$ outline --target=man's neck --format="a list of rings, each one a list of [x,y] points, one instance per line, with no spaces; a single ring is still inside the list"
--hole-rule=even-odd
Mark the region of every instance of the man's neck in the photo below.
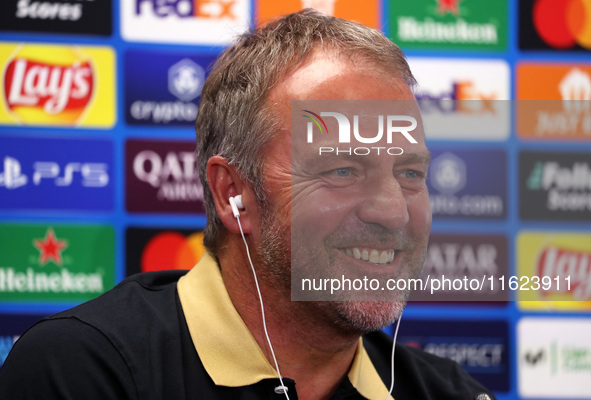
[[[276,287],[264,277],[258,277],[263,299],[267,329],[282,376],[292,378],[297,383],[298,397],[303,400],[312,399],[326,399],[331,396],[346,376],[350,368],[356,352],[360,335],[355,333],[346,333],[326,317],[320,307],[313,307],[314,303],[306,302],[291,302],[289,289]],[[220,258],[223,280],[234,306],[271,364],[275,368],[273,358],[266,337],[263,325],[259,299],[254,282],[254,278],[249,263],[237,261],[245,259],[228,248]]]

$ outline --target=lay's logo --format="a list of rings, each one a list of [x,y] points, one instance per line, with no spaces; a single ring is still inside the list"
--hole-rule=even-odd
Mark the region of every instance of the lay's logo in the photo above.
[[[538,276],[541,278],[546,276],[551,278],[554,282],[546,288],[542,287],[541,296],[548,295],[554,293],[570,293],[573,300],[591,300],[591,252],[579,251],[573,251],[567,248],[550,245],[541,252],[538,264]],[[562,281],[566,283],[562,285],[556,284]]]
[[[516,293],[520,308],[526,310],[583,310],[587,311],[591,309],[591,235],[587,233],[563,232],[523,231],[517,237],[517,268],[516,275],[520,277],[519,284]]]
[[[0,112],[0,123],[30,125],[75,126],[109,128],[115,124],[114,57],[111,48],[82,48],[69,46],[0,44],[0,60],[4,66],[2,77],[3,87]]]
[[[64,66],[32,61],[25,58],[16,58],[9,63],[4,77],[6,102],[11,111],[21,115],[20,109],[25,113],[29,110],[41,111],[50,116],[61,114],[67,115],[67,119],[75,121],[88,105],[92,95],[94,76],[92,68],[88,62],[76,62],[69,66]]]

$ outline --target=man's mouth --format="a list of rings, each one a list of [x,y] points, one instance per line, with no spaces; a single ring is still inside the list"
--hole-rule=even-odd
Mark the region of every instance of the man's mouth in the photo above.
[[[350,248],[340,249],[344,253],[353,258],[363,260],[373,264],[380,265],[384,265],[388,264],[393,261],[396,252],[394,249],[382,250],[375,249],[369,248],[363,248],[354,247]]]

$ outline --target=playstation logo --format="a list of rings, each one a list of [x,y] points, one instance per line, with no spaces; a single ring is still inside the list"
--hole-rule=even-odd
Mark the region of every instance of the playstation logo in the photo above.
[[[18,188],[27,184],[27,176],[21,173],[21,167],[20,162],[16,159],[7,156],[4,159],[4,168],[3,172],[0,172],[0,187],[3,186],[9,189],[14,189]]]

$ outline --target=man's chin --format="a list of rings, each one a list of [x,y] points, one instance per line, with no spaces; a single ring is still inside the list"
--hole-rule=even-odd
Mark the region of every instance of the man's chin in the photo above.
[[[363,334],[379,330],[391,325],[400,317],[406,305],[406,301],[346,301],[344,302],[334,302],[335,309],[340,319],[339,323],[343,325],[343,328]]]

